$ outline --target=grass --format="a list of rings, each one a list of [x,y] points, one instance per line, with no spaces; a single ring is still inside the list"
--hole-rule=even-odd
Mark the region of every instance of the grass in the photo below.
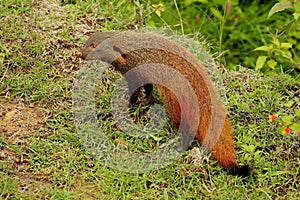
[[[81,63],[75,56],[76,51],[84,44],[87,35],[96,30],[127,29],[144,23],[153,12],[150,8],[146,12],[125,1],[115,1],[97,4],[90,0],[62,6],[59,1],[6,0],[1,4],[0,43],[1,47],[0,60],[0,199],[155,199],[226,199],[230,198],[241,199],[299,199],[300,190],[299,155],[299,134],[283,135],[277,132],[278,123],[268,123],[268,115],[275,113],[290,113],[297,108],[299,104],[288,108],[284,105],[290,100],[298,101],[300,88],[299,81],[287,75],[278,75],[272,74],[265,76],[243,68],[238,72],[224,71],[224,75],[227,97],[226,105],[234,131],[239,163],[251,166],[251,176],[244,178],[232,175],[219,167],[213,158],[200,164],[192,163],[190,157],[191,150],[187,151],[175,162],[159,170],[142,173],[127,173],[108,167],[93,157],[85,148],[79,139],[73,122],[72,103],[72,87]],[[111,93],[120,75],[111,70],[105,73],[105,78],[100,81],[97,99],[97,116],[102,119],[100,125],[114,143],[124,148],[130,148],[134,151],[146,151],[157,146],[173,136],[166,134],[171,131],[169,123],[158,137],[149,137],[144,140],[132,139],[116,128],[114,119],[111,114],[110,101]],[[141,105],[136,108],[136,115],[146,109]],[[134,9],[133,17],[128,11]],[[196,141],[192,147],[199,147]]]

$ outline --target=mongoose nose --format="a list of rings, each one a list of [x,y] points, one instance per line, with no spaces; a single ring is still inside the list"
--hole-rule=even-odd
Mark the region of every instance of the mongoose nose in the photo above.
[[[76,55],[77,57],[82,58],[83,55],[82,52],[77,52]]]

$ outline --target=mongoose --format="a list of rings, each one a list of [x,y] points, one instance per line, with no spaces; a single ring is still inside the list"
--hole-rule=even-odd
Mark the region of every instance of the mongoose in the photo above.
[[[102,32],[96,33],[89,38],[82,50],[76,54],[84,60],[101,60],[111,64],[119,71],[123,74],[141,65],[148,64],[158,63],[176,70],[187,80],[192,87],[197,97],[197,100],[200,107],[200,114],[195,112],[192,103],[186,102],[180,103],[177,97],[166,87],[156,84],[157,88],[172,122],[177,128],[183,124],[185,133],[196,131],[196,137],[202,146],[208,149],[222,167],[239,171],[240,168],[236,160],[236,154],[230,122],[226,114],[225,108],[219,98],[214,88],[211,80],[203,65],[198,61],[196,57],[183,47],[172,41],[156,33],[140,33],[131,31],[121,33],[115,32]],[[150,75],[147,75],[143,72],[137,72],[131,77],[125,79],[130,82],[135,79],[139,82],[148,83],[142,79],[149,79]],[[190,95],[184,88],[180,79],[174,78],[176,80],[165,80],[170,81],[178,86],[179,93],[184,97]],[[149,95],[152,91],[151,84],[147,84],[145,89]],[[196,129],[193,120],[196,115],[200,116]],[[219,123],[222,127],[218,130]]]

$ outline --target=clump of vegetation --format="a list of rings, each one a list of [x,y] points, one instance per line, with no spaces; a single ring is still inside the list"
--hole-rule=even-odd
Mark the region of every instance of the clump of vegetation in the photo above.
[[[218,48],[212,48],[212,52],[217,51],[223,54],[220,61],[228,68],[238,70],[240,66],[258,70],[268,74],[273,71],[279,73],[286,73],[298,76],[300,69],[299,59],[300,49],[299,43],[300,39],[299,32],[300,28],[299,17],[299,2],[287,2],[274,5],[273,1],[256,1],[218,0],[209,1],[203,0],[188,0],[184,1],[176,1],[177,5],[169,1],[161,1],[164,9],[161,15],[153,16],[147,21],[147,25],[158,26],[169,26],[179,31],[184,30],[184,34],[189,34],[199,32],[208,38],[214,46]],[[264,55],[264,51],[268,55]]]

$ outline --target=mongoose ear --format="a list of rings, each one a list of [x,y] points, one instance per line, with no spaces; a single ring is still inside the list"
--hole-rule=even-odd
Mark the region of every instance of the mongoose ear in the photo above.
[[[126,56],[125,51],[126,53],[125,47],[119,44],[117,46],[116,43],[113,47],[113,50],[119,54],[121,55],[117,58],[117,61],[123,65],[125,65],[127,61],[126,60]]]
[[[113,50],[117,52],[122,56],[125,54],[126,50],[126,49],[123,45],[119,44],[114,44],[113,46]]]

